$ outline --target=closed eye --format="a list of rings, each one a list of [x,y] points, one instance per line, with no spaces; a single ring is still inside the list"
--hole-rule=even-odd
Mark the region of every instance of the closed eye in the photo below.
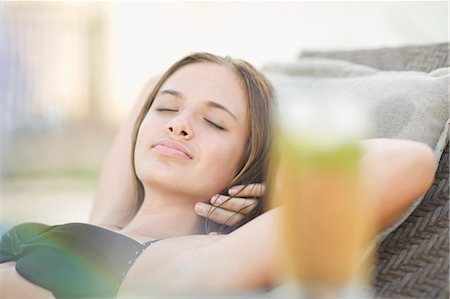
[[[177,109],[161,108],[156,108],[156,111],[163,112],[175,112],[179,111]]]
[[[204,118],[205,121],[212,126],[217,129],[221,130],[225,130],[225,128],[211,121],[206,118]]]

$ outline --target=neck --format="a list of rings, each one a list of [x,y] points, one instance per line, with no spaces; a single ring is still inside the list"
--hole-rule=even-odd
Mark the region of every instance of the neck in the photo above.
[[[133,219],[123,230],[129,233],[160,239],[184,235],[201,234],[203,231],[202,220],[194,211],[194,206],[197,199],[190,198],[181,195],[158,191],[146,188],[145,193],[145,197],[141,207]]]

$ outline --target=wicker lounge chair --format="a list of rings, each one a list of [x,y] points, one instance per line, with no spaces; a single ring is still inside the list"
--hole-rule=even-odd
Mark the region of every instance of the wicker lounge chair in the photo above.
[[[433,185],[426,194],[423,200],[402,224],[389,234],[378,247],[377,260],[373,285],[376,296],[380,298],[449,298],[449,148],[447,137],[445,149],[441,157]],[[422,46],[410,46],[398,48],[386,48],[374,50],[341,51],[323,52],[310,51],[302,53],[301,57],[315,57],[339,59],[370,66],[382,70],[407,70],[428,72],[437,68],[449,66],[449,43]]]

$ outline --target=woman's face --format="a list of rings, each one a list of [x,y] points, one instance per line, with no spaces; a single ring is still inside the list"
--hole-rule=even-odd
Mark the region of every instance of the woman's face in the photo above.
[[[145,187],[162,188],[166,191],[192,197],[196,200],[208,201],[211,196],[221,191],[236,175],[238,165],[244,150],[249,132],[248,98],[244,82],[231,68],[213,63],[203,62],[183,66],[167,79],[160,89],[139,130],[136,143],[135,156],[136,173]]]

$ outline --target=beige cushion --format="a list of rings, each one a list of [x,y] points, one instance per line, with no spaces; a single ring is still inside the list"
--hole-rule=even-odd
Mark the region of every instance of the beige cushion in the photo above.
[[[314,97],[324,93],[331,94],[348,95],[363,102],[368,110],[368,116],[373,125],[368,137],[376,138],[378,137],[408,139],[423,142],[435,148],[439,138],[444,129],[444,124],[449,117],[448,106],[448,89],[449,77],[447,68],[436,70],[430,73],[397,71],[381,71],[368,67],[337,60],[327,59],[304,59],[299,61],[284,65],[273,65],[265,68],[265,72],[274,85],[281,105],[291,106],[290,102],[295,101],[303,97]]]
[[[448,140],[445,129],[449,114],[448,108],[449,104],[448,92],[449,74],[448,68],[439,69],[429,73],[405,71],[380,71],[370,67],[332,59],[310,58],[305,58],[298,61],[282,65],[269,65],[265,67],[264,71],[273,84],[278,95],[279,105],[295,110],[295,101],[307,97],[321,97],[324,93],[330,96],[341,95],[334,100],[346,95],[360,101],[367,109],[367,116],[372,124],[370,132],[366,137],[377,138],[394,138],[414,140],[425,143],[435,149],[437,163]],[[379,242],[403,222],[412,212],[424,197],[420,197],[415,202],[402,216],[397,222],[378,235]]]

